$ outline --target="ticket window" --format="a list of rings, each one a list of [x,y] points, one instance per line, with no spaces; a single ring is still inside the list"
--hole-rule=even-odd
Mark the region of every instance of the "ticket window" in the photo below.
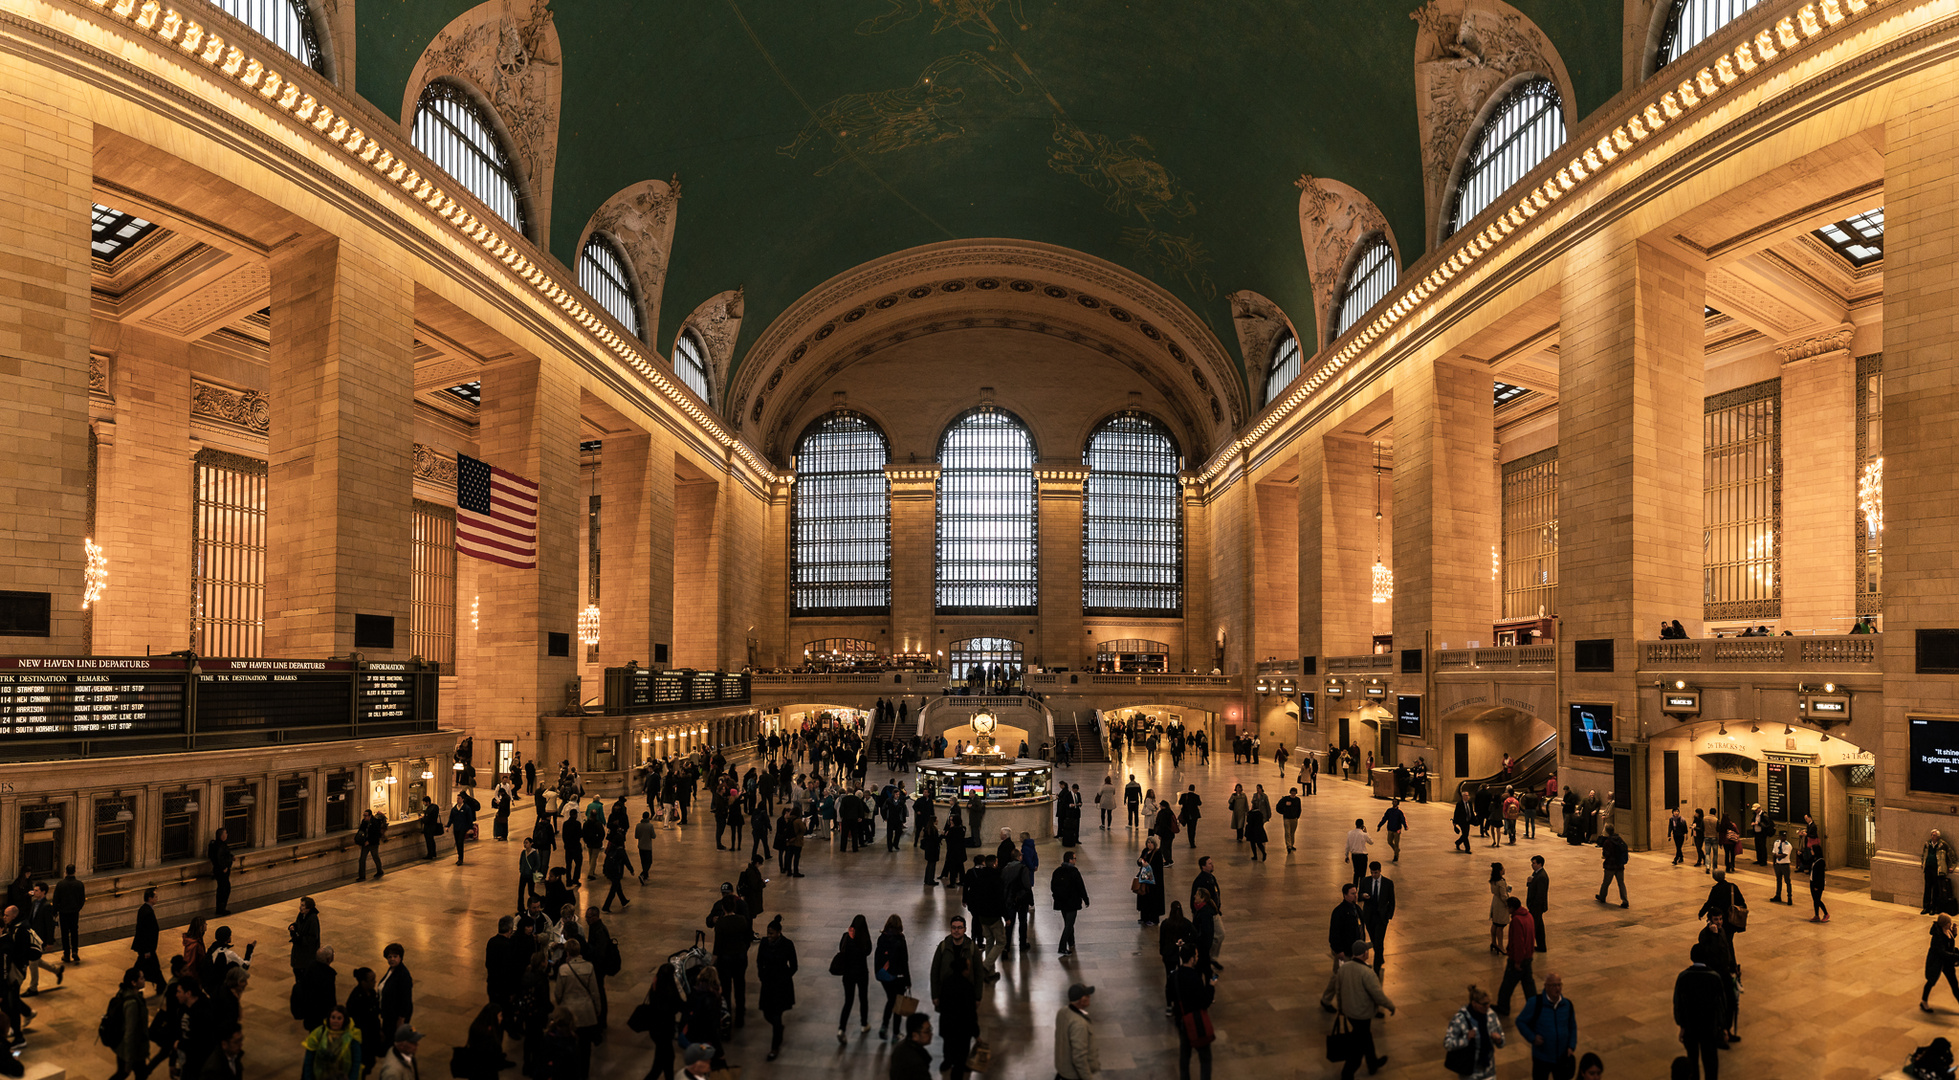
[[[515,763],[515,745],[513,740],[497,740],[494,745],[496,775],[500,779],[509,775]]]
[[[163,797],[163,810],[160,833],[160,859],[164,862],[192,859],[198,855],[199,820],[201,809],[197,792],[187,791],[167,792]]]
[[[410,780],[403,786],[407,789],[403,807],[403,817],[410,819],[420,816],[429,800],[430,788],[430,781],[423,779],[420,774],[411,772]]]
[[[129,868],[133,863],[134,805],[133,799],[118,797],[96,799],[94,809],[93,871],[97,873],[110,872]]]
[[[368,809],[385,821],[394,819],[394,792],[398,785],[397,779],[392,769],[387,766],[377,766],[370,769],[368,783]]]
[[[346,831],[353,827],[354,789],[354,773],[349,769],[328,774],[326,780],[325,829],[327,833]]]
[[[59,877],[65,845],[65,809],[61,804],[44,803],[23,806],[20,811],[21,847],[19,869],[40,878]]]
[[[608,772],[619,771],[618,736],[592,736],[587,738],[587,772]]]
[[[302,778],[288,778],[277,781],[277,800],[275,818],[275,840],[281,843],[297,841],[304,837],[307,808],[311,794],[307,781]]]
[[[254,833],[255,810],[257,802],[257,785],[253,783],[242,783],[225,787],[223,791],[223,825],[229,846],[234,849],[247,849],[255,846],[256,840]]]

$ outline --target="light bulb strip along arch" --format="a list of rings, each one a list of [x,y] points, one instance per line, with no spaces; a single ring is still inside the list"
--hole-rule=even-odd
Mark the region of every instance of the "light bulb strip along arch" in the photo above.
[[[1220,448],[1197,477],[1206,484],[1228,469],[1240,453],[1249,449],[1419,309],[1456,277],[1469,271],[1545,211],[1604,172],[1618,158],[1701,109],[1779,59],[1834,32],[1881,6],[1896,6],[1900,0],[1816,0],[1761,27],[1681,81],[1631,111],[1624,120],[1590,145],[1581,148],[1552,176],[1523,194],[1506,210],[1444,257],[1438,252],[1433,268],[1417,281],[1382,300],[1374,317],[1352,329],[1341,344],[1245,434]]]

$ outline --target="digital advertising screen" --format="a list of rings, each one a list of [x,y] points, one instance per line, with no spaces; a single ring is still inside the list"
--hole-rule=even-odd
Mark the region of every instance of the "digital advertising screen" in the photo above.
[[[1598,757],[1610,757],[1613,734],[1613,711],[1611,705],[1596,703],[1570,703],[1569,752],[1574,755]]]
[[[1418,695],[1398,695],[1396,713],[1399,734],[1419,738],[1422,734],[1422,697]]]
[[[1909,788],[1914,791],[1947,795],[1959,795],[1959,721],[1911,717],[1908,724],[1909,759],[1908,776]]]
[[[1299,718],[1300,722],[1309,724],[1316,723],[1315,702],[1315,692],[1300,692],[1299,697]]]

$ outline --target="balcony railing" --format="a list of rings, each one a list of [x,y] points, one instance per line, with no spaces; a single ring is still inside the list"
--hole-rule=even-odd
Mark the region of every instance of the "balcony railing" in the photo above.
[[[1257,664],[1256,674],[1263,676],[1297,676],[1301,674],[1299,660],[1274,660],[1262,661]]]
[[[1385,672],[1392,671],[1394,658],[1392,653],[1373,653],[1351,656],[1334,656],[1326,658],[1326,669],[1329,673],[1346,672]]]
[[[1556,645],[1531,645],[1526,646],[1437,651],[1435,658],[1437,673],[1495,669],[1550,671],[1556,668]]]
[[[1798,671],[1826,669],[1875,669],[1882,665],[1882,634],[1861,635],[1702,639],[1643,641],[1638,644],[1641,670],[1720,670],[1763,669]]]
[[[1099,686],[1209,687],[1227,689],[1235,689],[1241,681],[1238,676],[1188,674],[1092,674],[1087,680],[1089,684]]]

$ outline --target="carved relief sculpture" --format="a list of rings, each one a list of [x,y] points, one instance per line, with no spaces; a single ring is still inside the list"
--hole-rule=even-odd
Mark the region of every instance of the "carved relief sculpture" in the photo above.
[[[191,415],[193,419],[223,425],[264,438],[269,434],[270,411],[269,400],[263,392],[256,390],[237,390],[200,380],[193,380]]]
[[[1242,290],[1228,294],[1233,321],[1251,385],[1262,388],[1271,362],[1274,343],[1292,326],[1285,314],[1276,304],[1256,292]]]
[[[1493,96],[1518,75],[1533,73],[1552,79],[1563,98],[1567,129],[1576,125],[1572,84],[1549,39],[1525,16],[1500,0],[1431,0],[1409,16],[1418,25],[1415,70],[1429,248],[1439,242],[1441,223],[1448,210],[1449,185],[1459,162],[1467,155],[1474,125]]]
[[[1403,263],[1398,243],[1383,214],[1359,190],[1340,182],[1303,174],[1295,183],[1302,190],[1299,211],[1301,235],[1313,291],[1316,339],[1302,337],[1302,343],[1325,344],[1332,340],[1336,306],[1349,263],[1358,244],[1374,233],[1384,234],[1394,251],[1397,265]],[[1317,350],[1311,347],[1304,350],[1308,356]]]
[[[507,149],[522,178],[530,227],[540,248],[549,246],[548,230],[562,96],[562,53],[548,0],[488,0],[453,20],[424,51],[408,81],[401,114],[405,130],[411,127],[416,104],[426,84],[444,77],[472,85],[493,108],[512,142]]]
[[[738,288],[720,293],[698,306],[688,317],[684,325],[693,329],[705,347],[708,355],[711,397],[714,402],[721,403],[739,334],[744,305],[743,290]]]
[[[578,244],[581,252],[587,239],[594,233],[603,233],[618,245],[629,263],[640,297],[645,341],[656,346],[660,339],[657,323],[674,235],[680,187],[678,177],[669,182],[647,180],[631,186],[610,197],[594,214]]]

